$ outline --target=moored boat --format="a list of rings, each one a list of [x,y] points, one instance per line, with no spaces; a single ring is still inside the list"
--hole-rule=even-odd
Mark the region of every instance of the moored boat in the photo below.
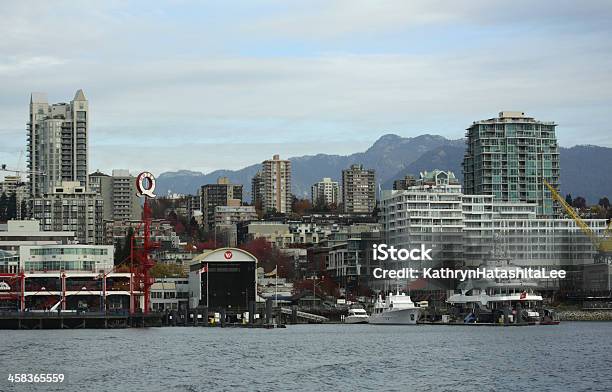
[[[420,314],[420,308],[414,304],[410,297],[404,293],[397,292],[396,294],[390,293],[383,299],[380,294],[374,305],[374,309],[369,319],[369,324],[385,324],[408,325],[416,325],[418,319]]]

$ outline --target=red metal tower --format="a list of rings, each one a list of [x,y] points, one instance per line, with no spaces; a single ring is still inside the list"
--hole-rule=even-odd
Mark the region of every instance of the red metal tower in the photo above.
[[[150,269],[155,265],[155,261],[151,257],[150,252],[159,247],[159,243],[151,241],[151,233],[150,233],[152,217],[151,209],[148,202],[148,198],[145,197],[142,218],[141,222],[131,239],[130,273],[132,273],[130,313],[134,313],[139,302],[139,297],[144,295],[144,300],[143,313],[148,313],[150,309],[150,288],[154,281],[150,274]]]

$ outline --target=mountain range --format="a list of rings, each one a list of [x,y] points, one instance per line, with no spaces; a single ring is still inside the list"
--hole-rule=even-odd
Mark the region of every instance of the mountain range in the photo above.
[[[418,176],[420,172],[436,169],[453,171],[462,182],[461,164],[465,148],[465,139],[448,139],[441,136],[428,134],[407,138],[392,134],[385,134],[365,151],[347,155],[320,154],[288,158],[292,163],[292,192],[299,197],[309,197],[311,185],[324,177],[330,177],[338,182],[341,178],[341,171],[353,164],[362,164],[367,168],[375,168],[377,181],[384,189],[391,189],[393,181],[408,174]],[[561,193],[585,197],[589,203],[596,204],[601,197],[612,195],[612,148],[589,145],[581,145],[568,148],[560,148],[561,180]],[[250,202],[251,179],[260,168],[261,164],[256,164],[237,170],[217,170],[206,174],[187,170],[161,173],[157,179],[157,194],[172,193],[195,194],[201,185],[215,183],[218,177],[228,177],[231,182],[244,185],[244,199]]]

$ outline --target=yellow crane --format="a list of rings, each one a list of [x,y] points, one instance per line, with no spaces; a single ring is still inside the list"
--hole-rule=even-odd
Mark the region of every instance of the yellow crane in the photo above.
[[[549,189],[554,199],[564,208],[567,213],[576,223],[585,234],[589,237],[600,253],[607,254],[612,254],[612,219],[604,231],[602,236],[598,236],[584,221],[578,214],[565,200],[557,191],[554,187],[550,185],[547,181],[543,180],[544,185]]]

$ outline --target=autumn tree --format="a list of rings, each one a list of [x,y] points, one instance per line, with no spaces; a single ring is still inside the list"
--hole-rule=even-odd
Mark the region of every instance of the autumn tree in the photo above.
[[[294,196],[292,200],[292,212],[300,216],[304,215],[312,210],[312,205],[309,199],[299,199]]]
[[[264,271],[269,272],[277,267],[278,276],[289,279],[293,279],[295,274],[293,260],[289,257],[281,253],[280,250],[274,247],[267,241],[263,238],[256,238],[242,245],[240,248],[250,253],[258,259],[258,266],[264,267]]]
[[[182,277],[186,276],[185,272],[182,266],[178,264],[173,264],[157,263],[150,269],[150,275],[154,278],[173,278]]]

